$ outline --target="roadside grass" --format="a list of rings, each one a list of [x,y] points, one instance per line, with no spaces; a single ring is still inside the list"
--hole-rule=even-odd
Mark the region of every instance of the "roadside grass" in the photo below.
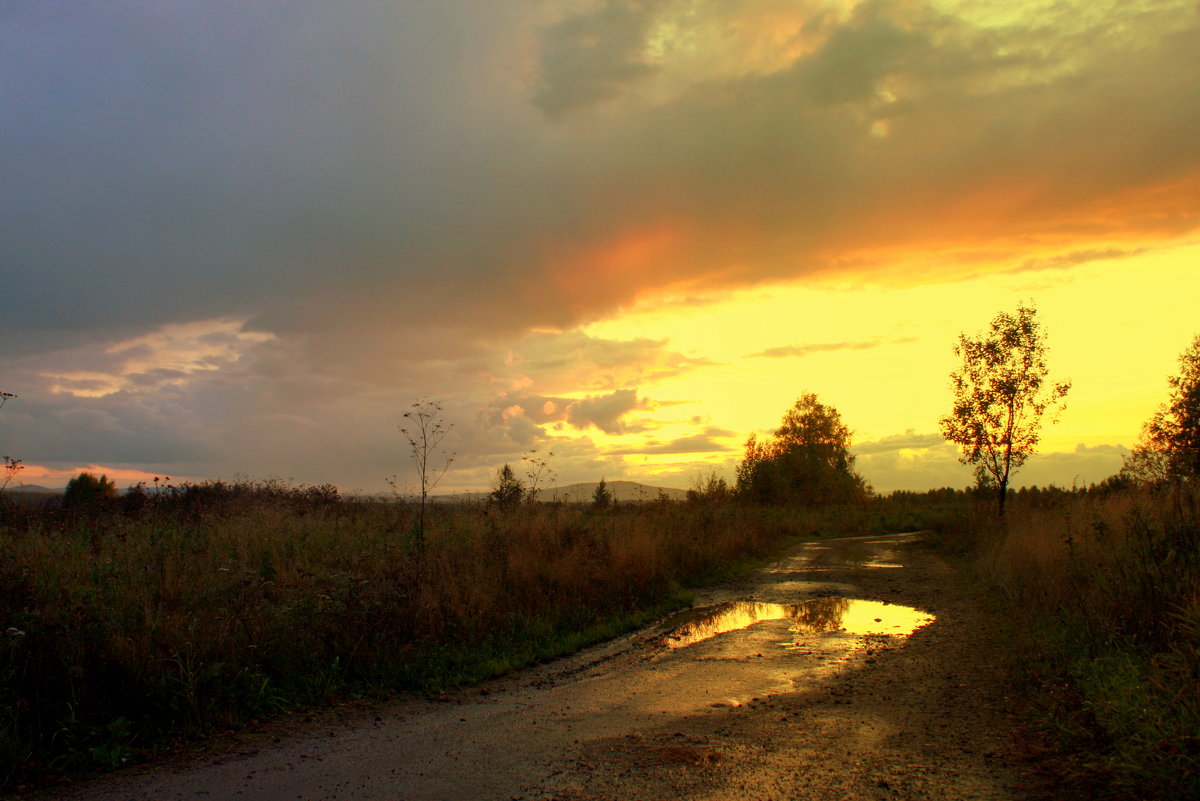
[[[431,692],[480,680],[563,655],[637,627],[689,602],[686,587],[732,578],[760,565],[799,538],[887,530],[897,513],[880,504],[820,511],[718,502],[625,504],[605,511],[581,505],[527,504],[506,510],[480,505],[436,504],[426,520],[426,547],[415,547],[416,510],[407,504],[340,498],[332,487],[289,487],[276,482],[211,483],[127,495],[75,509],[49,503],[10,505],[0,511],[0,789],[84,770],[115,768],[151,753],[173,739],[200,735],[301,706],[397,691]]]
[[[1200,522],[1197,518],[1198,493],[1195,487],[1177,486],[1169,488],[1059,493],[1013,503],[1004,523],[997,522],[983,506],[964,513],[958,524],[943,529],[939,537],[971,555],[982,577],[995,588],[1000,604],[1011,624],[1014,676],[1034,693],[1039,726],[1067,753],[1074,753],[1081,792],[1092,797],[1152,799],[1200,798]]]

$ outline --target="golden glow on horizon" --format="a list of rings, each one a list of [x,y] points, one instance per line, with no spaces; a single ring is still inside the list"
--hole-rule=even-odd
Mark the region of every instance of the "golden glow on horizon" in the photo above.
[[[155,478],[165,478],[167,477],[131,468],[109,467],[93,464],[68,468],[51,468],[34,464],[23,464],[15,483],[22,485],[32,484],[36,485],[49,484],[55,488],[64,484],[84,471],[96,476],[103,475],[117,483],[120,489],[141,482],[152,483]]]
[[[1054,377],[1072,379],[1073,387],[1060,424],[1045,427],[1040,452],[1071,451],[1078,445],[1135,445],[1142,424],[1166,396],[1166,377],[1175,370],[1178,355],[1200,329],[1194,310],[1200,295],[1200,243],[1062,269],[991,275],[968,280],[897,288],[795,285],[737,291],[699,306],[644,301],[639,308],[587,327],[588,335],[612,339],[663,338],[683,354],[708,357],[717,364],[640,386],[642,396],[678,402],[652,411],[658,439],[687,436],[706,424],[732,430],[730,458],[739,458],[741,441],[752,431],[770,430],[799,394],[811,390],[839,410],[860,444],[904,433],[933,434],[948,402],[948,374],[955,365],[952,348],[959,334],[980,332],[996,313],[1030,300],[1036,304],[1048,335],[1050,369]],[[630,458],[648,472],[697,461],[721,462],[719,454],[649,455]],[[590,435],[601,445],[632,449],[645,439],[640,435],[606,436],[594,431]],[[790,346],[811,347],[807,355],[774,359],[757,353]]]

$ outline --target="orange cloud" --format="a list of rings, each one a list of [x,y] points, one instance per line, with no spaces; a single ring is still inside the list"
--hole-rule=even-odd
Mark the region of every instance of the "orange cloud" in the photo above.
[[[614,234],[595,241],[582,243],[557,243],[547,247],[545,280],[574,304],[592,308],[596,299],[627,298],[631,289],[658,282],[664,270],[668,270],[679,262],[681,253],[694,236],[683,221],[668,220],[649,225],[629,225]]]
[[[157,478],[168,478],[162,475],[131,468],[108,467],[90,463],[85,465],[66,468],[54,468],[41,465],[22,465],[23,469],[18,474],[17,481],[22,484],[48,484],[54,486],[60,486],[85,471],[97,476],[103,475],[117,483],[131,485],[141,482],[151,483]],[[174,477],[175,481],[188,480]]]

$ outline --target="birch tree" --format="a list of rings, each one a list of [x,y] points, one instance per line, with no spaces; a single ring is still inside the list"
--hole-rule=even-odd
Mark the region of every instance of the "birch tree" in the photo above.
[[[1052,422],[1065,406],[1065,398],[1071,386],[1070,382],[1049,382],[1046,361],[1045,335],[1033,306],[1018,305],[1016,314],[1001,312],[992,321],[987,331],[975,337],[961,336],[953,351],[961,360],[961,367],[950,375],[953,395],[952,411],[940,420],[942,436],[960,446],[960,462],[974,466],[977,484],[996,490],[999,516],[1003,517],[1008,487],[1012,476],[1034,452],[1039,441],[1042,421],[1048,417]]]

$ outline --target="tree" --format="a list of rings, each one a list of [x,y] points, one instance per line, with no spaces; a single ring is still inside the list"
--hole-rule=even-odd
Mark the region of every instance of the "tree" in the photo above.
[[[1144,426],[1142,441],[1123,460],[1123,465],[1116,478],[1133,485],[1152,486],[1160,485],[1168,481],[1172,475],[1170,455],[1155,445],[1146,440],[1146,430]]]
[[[99,478],[88,472],[82,472],[77,476],[71,479],[67,484],[64,495],[64,506],[69,509],[84,510],[93,508],[102,503],[115,499],[118,495],[115,483],[102,474]]]
[[[747,441],[745,458],[737,469],[736,493],[741,497],[761,503],[777,503],[789,501],[810,505],[850,502],[861,499],[868,492],[865,480],[854,470],[855,458],[850,452],[851,433],[834,407],[822,404],[814,393],[805,393],[785,414],[773,437],[760,439],[753,433]]]
[[[693,480],[693,486],[685,493],[687,502],[694,505],[699,504],[718,505],[727,501],[731,494],[728,484],[715,468],[703,472]]]
[[[1045,334],[1032,306],[1019,305],[1015,314],[1001,312],[992,321],[987,332],[973,338],[961,334],[953,352],[962,360],[961,368],[951,373],[953,400],[952,412],[939,420],[943,436],[960,447],[962,464],[974,465],[978,487],[996,491],[999,516],[1003,517],[1010,478],[1034,451],[1039,441],[1042,418],[1049,415],[1052,422],[1065,405],[1065,397],[1071,386],[1070,382],[1049,383],[1047,377]]]
[[[1168,377],[1169,398],[1154,414],[1144,427],[1140,444],[1127,459],[1123,472],[1128,472],[1135,480],[1148,478],[1151,484],[1170,479],[1194,478],[1200,475],[1200,335],[1196,335],[1189,347],[1179,357],[1179,375]],[[1147,470],[1146,465],[1153,465],[1155,470]]]
[[[509,465],[505,464],[502,468],[497,471],[496,483],[488,498],[489,505],[505,508],[510,508],[519,504],[526,495],[526,489],[522,482],[517,478]]]
[[[412,403],[411,410],[402,415],[410,424],[397,427],[409,444],[411,456],[417,471],[420,488],[420,508],[417,533],[417,547],[423,547],[425,535],[425,513],[428,496],[445,475],[457,454],[440,449],[440,445],[452,427],[444,419],[442,406],[438,402],[426,399]],[[390,482],[395,493],[396,484],[394,479]]]
[[[598,484],[593,494],[592,501],[593,508],[602,509],[607,508],[611,506],[613,502],[613,497],[612,493],[607,487],[606,481],[602,478]]]

